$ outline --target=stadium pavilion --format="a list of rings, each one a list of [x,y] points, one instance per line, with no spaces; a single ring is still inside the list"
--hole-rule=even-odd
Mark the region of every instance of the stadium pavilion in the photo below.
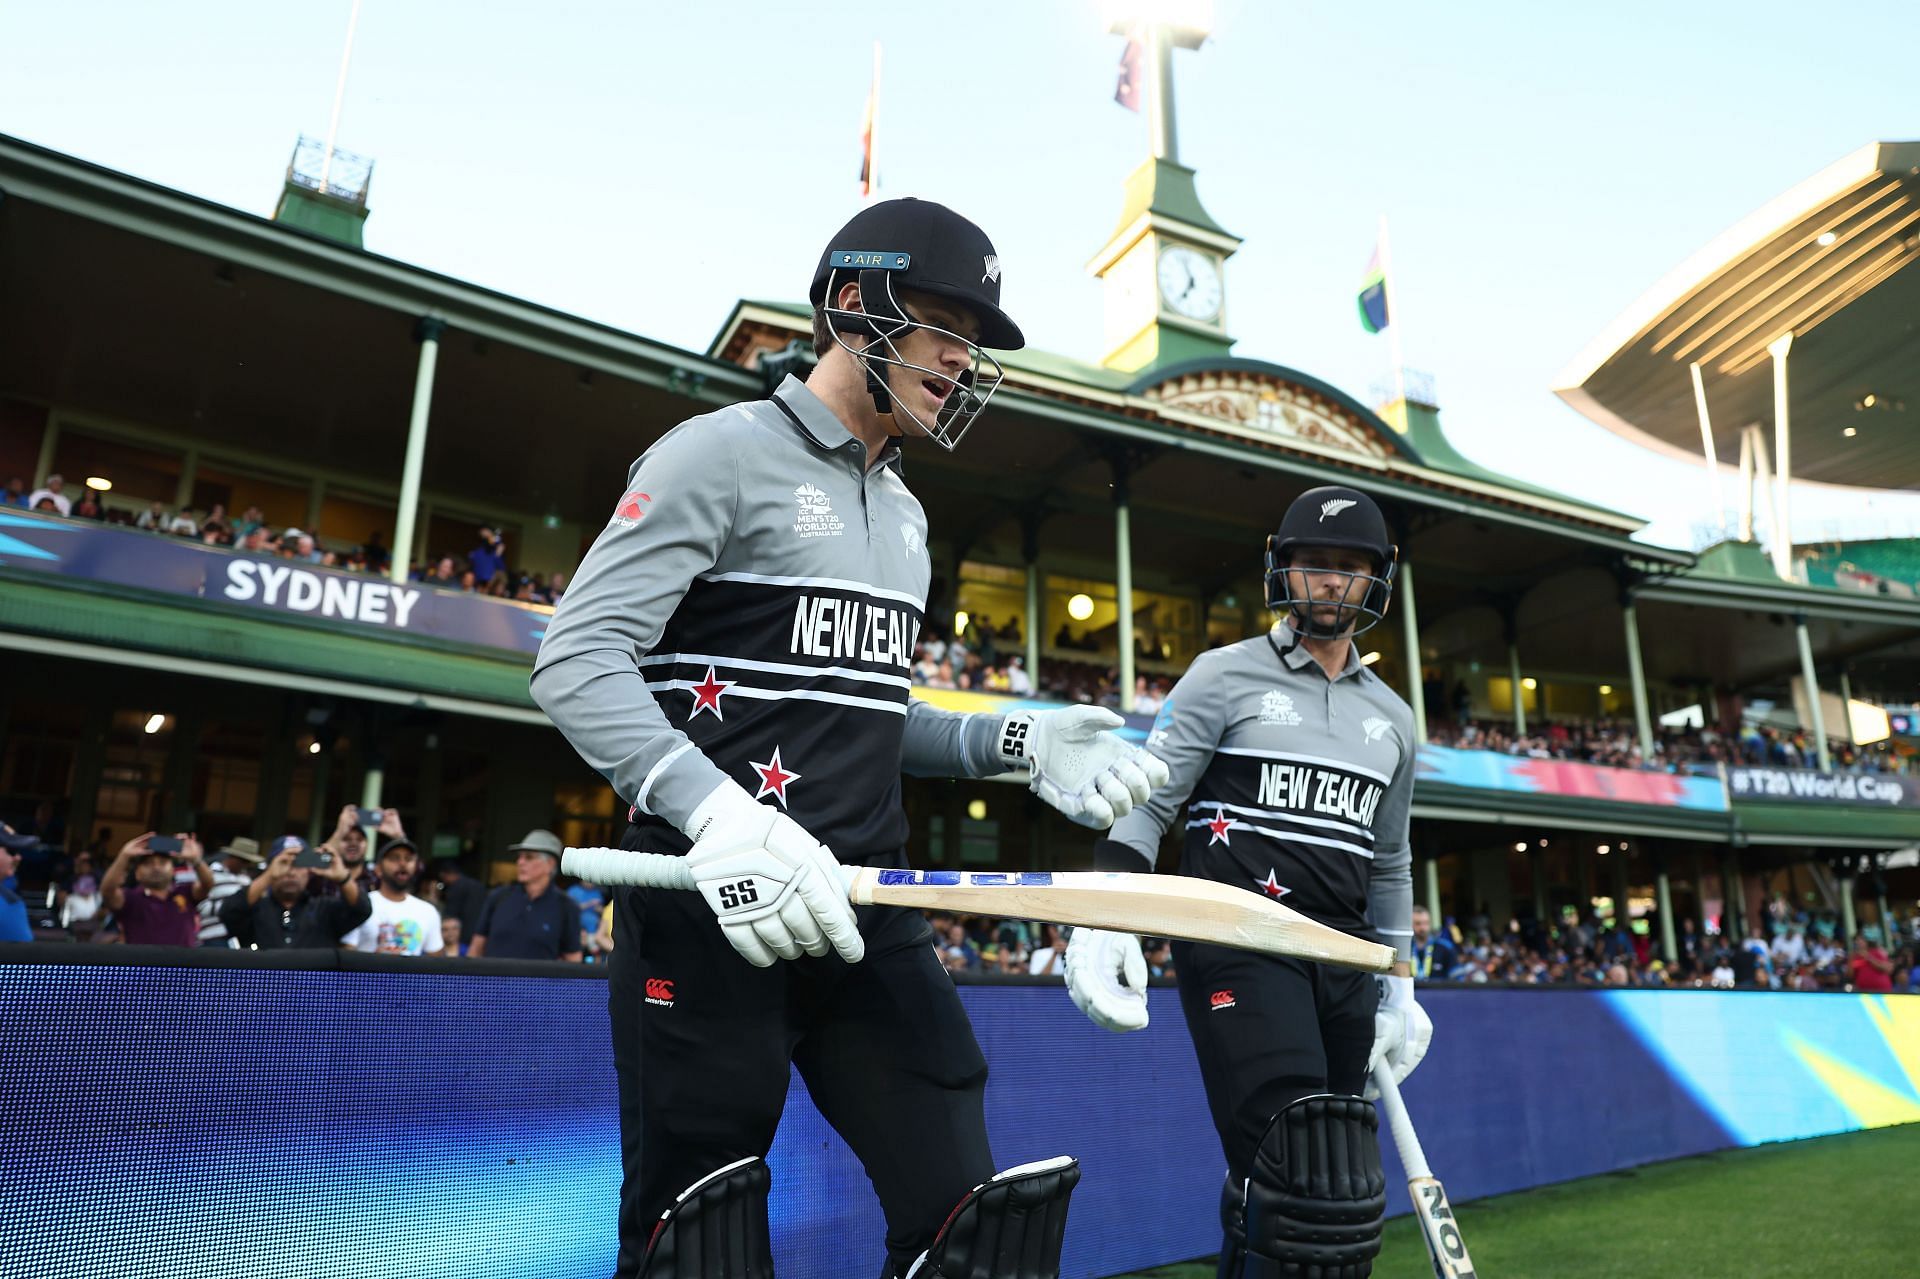
[[[623,807],[532,706],[526,679],[548,609],[409,579],[408,569],[469,551],[483,526],[503,530],[516,573],[568,573],[605,520],[630,460],[676,421],[763,392],[807,359],[807,310],[785,301],[740,301],[704,353],[682,350],[384,258],[362,248],[366,172],[323,181],[298,151],[275,219],[263,219],[0,136],[0,475],[93,485],[117,524],[0,513],[0,817],[52,803],[71,843],[193,826],[206,839],[320,833],[343,802],[398,805],[422,846],[478,869],[529,826],[551,826],[572,844],[610,841]],[[1740,928],[1775,890],[1884,918],[1886,857],[1920,841],[1920,791],[1912,774],[1839,770],[1913,755],[1912,718],[1900,719],[1920,657],[1920,600],[1790,571],[1738,538],[1698,554],[1634,541],[1640,520],[1486,471],[1450,445],[1433,404],[1403,397],[1376,412],[1308,373],[1235,354],[1223,274],[1240,241],[1211,218],[1169,142],[1125,181],[1117,226],[1089,264],[1108,294],[1106,355],[1097,365],[1031,350],[1008,359],[1008,381],[961,451],[912,459],[935,539],[930,630],[1019,656],[1043,697],[1112,692],[1124,712],[1177,677],[1196,653],[1265,627],[1258,568],[1263,539],[1293,496],[1319,483],[1352,482],[1379,496],[1396,527],[1404,564],[1389,622],[1364,637],[1368,661],[1413,703],[1426,748],[1415,798],[1416,890],[1438,913],[1503,922],[1599,901],[1657,919],[1669,956],[1677,917]],[[1081,865],[1088,838],[1004,783],[907,782],[916,865]],[[342,554],[377,537],[396,551],[389,576],[268,560],[130,526],[149,506],[203,512],[218,502]],[[1681,439],[1671,356],[1636,328],[1581,381],[1582,408],[1653,443]],[[1709,730],[1788,737],[1826,715],[1817,758],[1691,765]],[[1888,331],[1887,305],[1913,313],[1911,278],[1884,271],[1819,315],[1835,334]],[[1720,447],[1768,412],[1747,345],[1700,358],[1726,386]],[[1645,767],[1614,767],[1551,756],[1562,726],[1606,726]],[[1816,328],[1794,339],[1803,387],[1853,386]],[[1878,475],[1802,441],[1792,474],[1844,484]],[[1882,395],[1915,363],[1910,324],[1868,379]],[[1800,440],[1852,417],[1795,401]],[[917,690],[952,707],[1006,705],[996,693]],[[1168,294],[1167,254],[1213,285]],[[1495,731],[1540,745],[1516,754],[1468,748]]]

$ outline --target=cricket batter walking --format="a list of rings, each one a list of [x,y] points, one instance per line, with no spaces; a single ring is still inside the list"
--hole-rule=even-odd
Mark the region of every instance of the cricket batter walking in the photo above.
[[[849,905],[837,865],[905,866],[900,774],[975,777],[1028,768],[1034,792],[1076,821],[1104,830],[1167,779],[1165,765],[1112,733],[1119,717],[1092,707],[1004,716],[947,714],[909,698],[910,668],[931,582],[925,515],[902,477],[902,441],[923,438],[952,449],[1002,379],[988,348],[1019,349],[1024,337],[999,306],[1002,264],[982,230],[943,206],[905,198],[868,206],[830,241],[811,282],[817,366],[805,383],[790,377],[770,397],[680,423],[636,461],[612,520],[586,556],[544,638],[530,687],[540,706],[631,807],[623,849],[685,854],[701,893],[618,889],[609,997],[624,1146],[617,1275],[667,1279],[770,1279],[766,1154],[796,1065],[820,1111],[862,1160],[887,1218],[885,1277],[1055,1279],[1075,1164],[1065,1157],[995,1174],[982,1110],[986,1063],[918,911]]]
[[[1173,943],[1182,1007],[1193,1038],[1214,1121],[1227,1156],[1220,1279],[1366,1276],[1380,1245],[1384,1195],[1373,1107],[1363,1096],[1372,1062],[1385,1059],[1402,1079],[1425,1054],[1432,1026],[1414,1001],[1410,971],[1412,897],[1408,827],[1416,748],[1410,707],[1362,662],[1351,638],[1380,620],[1388,607],[1397,555],[1381,512],[1368,496],[1344,486],[1307,491],[1291,505],[1266,551],[1267,604],[1284,615],[1269,633],[1199,656],[1162,707],[1147,745],[1171,768],[1171,782],[1116,824],[1094,853],[1099,870],[1150,871],[1169,823],[1184,825],[1181,872],[1269,894],[1322,923],[1350,932],[1372,931],[1399,950],[1400,961],[1384,980],[1298,960],[1192,943]],[[1137,937],[1081,928],[1070,939],[1066,968],[1072,999],[1097,1023],[1115,1031],[1146,1026],[1145,965]]]

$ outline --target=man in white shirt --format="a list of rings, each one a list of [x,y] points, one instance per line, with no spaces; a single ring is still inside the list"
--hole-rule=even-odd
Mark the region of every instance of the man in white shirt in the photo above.
[[[1031,678],[1025,669],[1023,659],[1016,655],[1010,659],[1007,667],[1008,691],[1014,696],[1030,696],[1034,692]]]
[[[371,896],[372,913],[366,921],[342,938],[341,946],[369,953],[440,956],[444,949],[440,915],[433,905],[410,893],[419,871],[418,854],[410,839],[395,838],[382,845],[375,860],[379,872],[378,889]]]
[[[1787,931],[1775,938],[1771,949],[1776,969],[1789,969],[1803,962],[1807,956],[1802,926],[1796,923],[1788,926]]]
[[[63,492],[64,480],[62,475],[55,473],[47,476],[45,485],[29,495],[27,501],[27,509],[32,510],[38,509],[43,500],[50,500],[58,514],[65,516],[70,515],[71,501]]]

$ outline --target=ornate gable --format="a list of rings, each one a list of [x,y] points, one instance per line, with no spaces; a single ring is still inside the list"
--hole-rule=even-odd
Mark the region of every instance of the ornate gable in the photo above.
[[[1384,439],[1377,425],[1364,420],[1347,406],[1321,392],[1263,371],[1223,369],[1191,372],[1176,376],[1142,390],[1144,397],[1170,407],[1219,419],[1249,432],[1275,437],[1278,443],[1292,438],[1316,446],[1356,453],[1374,459],[1384,459],[1402,451]]]

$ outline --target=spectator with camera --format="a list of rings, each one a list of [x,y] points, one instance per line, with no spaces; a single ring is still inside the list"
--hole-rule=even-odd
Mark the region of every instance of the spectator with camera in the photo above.
[[[407,838],[396,809],[363,807],[349,803],[342,807],[333,833],[319,848],[345,863],[363,891],[371,895],[378,887],[377,863],[368,861],[369,838],[367,831],[372,830],[386,840],[403,840]]]
[[[198,906],[214,885],[200,842],[188,833],[167,837],[148,832],[125,844],[103,876],[100,887],[103,906],[115,914],[123,940],[129,944],[192,946],[198,945]],[[175,883],[175,860],[194,874],[190,885]],[[121,888],[131,868],[136,885],[131,891]]]
[[[256,949],[330,948],[370,917],[371,904],[346,862],[292,834],[277,840],[265,869],[243,892],[231,895],[220,909],[220,918],[239,945]],[[332,885],[338,892],[316,892],[317,884]]]
[[[516,854],[516,882],[495,889],[486,900],[467,951],[471,957],[559,960],[575,963],[582,962],[579,909],[574,901],[554,885],[563,847],[557,835],[538,828],[507,850]]]
[[[388,840],[377,853],[378,888],[370,896],[370,917],[342,938],[341,946],[369,953],[440,956],[445,948],[441,915],[430,903],[411,893],[419,874],[418,852],[411,840],[402,837]]]

